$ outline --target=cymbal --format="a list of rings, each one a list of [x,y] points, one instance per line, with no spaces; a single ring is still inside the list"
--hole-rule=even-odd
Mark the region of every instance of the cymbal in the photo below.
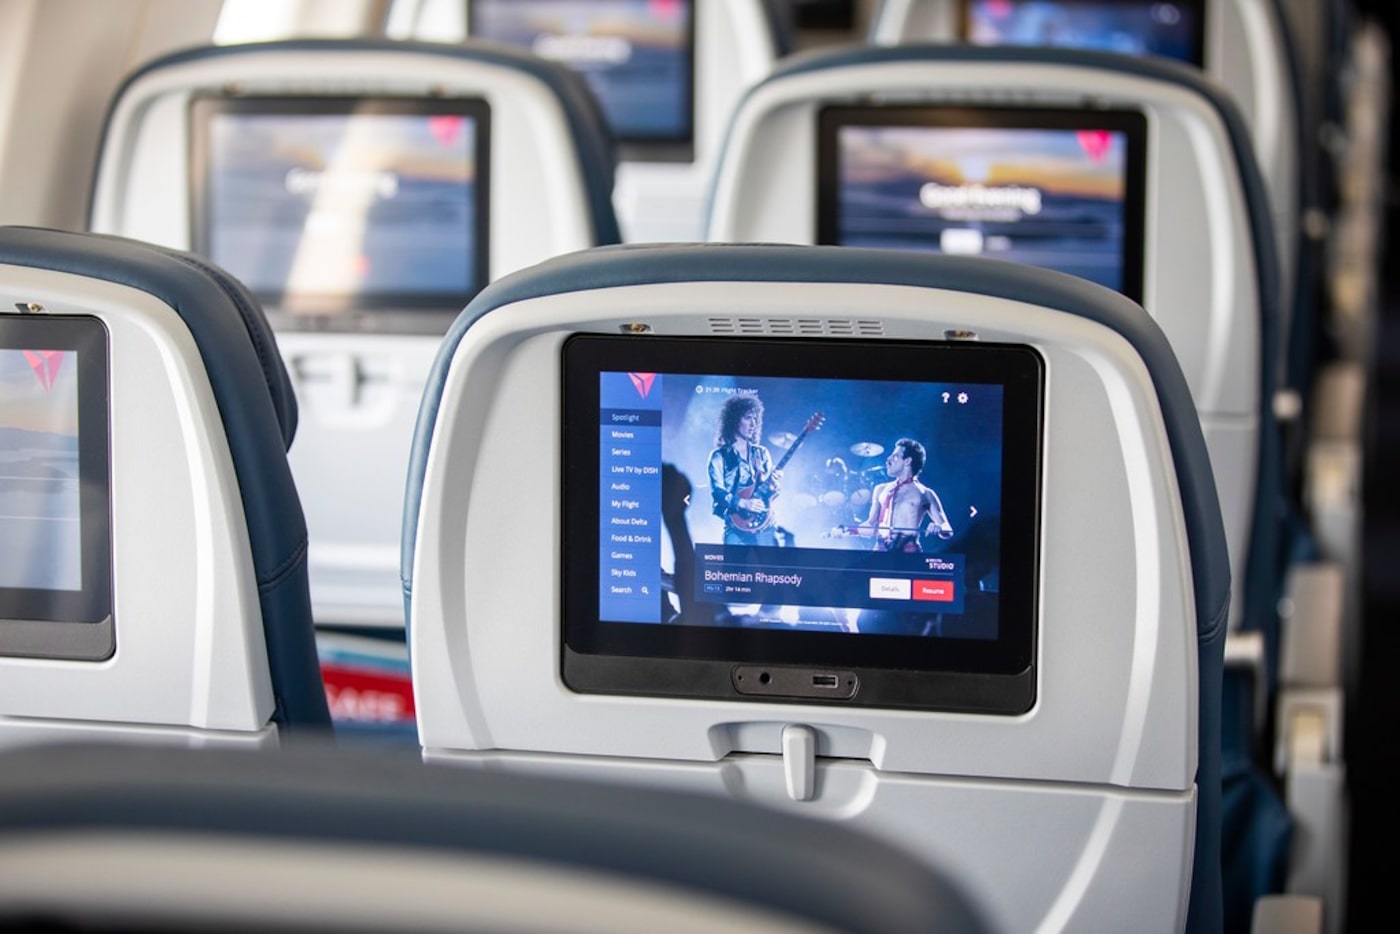
[[[867,457],[875,456],[883,452],[884,448],[880,445],[872,442],[858,442],[850,446],[850,451],[858,456]]]
[[[773,434],[768,437],[769,442],[774,446],[786,448],[792,445],[796,439],[796,435],[790,432],[782,432]]]

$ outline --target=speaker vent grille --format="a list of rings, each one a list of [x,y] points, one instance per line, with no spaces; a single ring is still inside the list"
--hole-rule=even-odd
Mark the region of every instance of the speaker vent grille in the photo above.
[[[777,318],[745,317],[712,317],[708,320],[712,332],[717,334],[738,335],[799,336],[858,336],[879,337],[885,333],[881,321],[867,319]]]

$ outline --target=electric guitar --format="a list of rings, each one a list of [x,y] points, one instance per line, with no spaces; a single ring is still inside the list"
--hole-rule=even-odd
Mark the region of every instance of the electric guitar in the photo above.
[[[735,506],[730,515],[729,521],[736,529],[751,533],[762,531],[773,522],[773,514],[770,505],[777,492],[771,476],[782,470],[809,434],[821,427],[825,419],[824,413],[816,412],[810,418],[766,479],[740,489],[735,496]]]

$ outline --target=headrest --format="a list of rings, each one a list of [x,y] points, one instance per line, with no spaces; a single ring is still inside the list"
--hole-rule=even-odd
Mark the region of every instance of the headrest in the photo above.
[[[765,88],[789,78],[822,71],[863,66],[925,62],[984,64],[1036,64],[1079,67],[1178,85],[1203,98],[1217,112],[1229,136],[1244,187],[1257,260],[1258,288],[1262,306],[1269,310],[1264,322],[1265,328],[1277,329],[1280,269],[1267,191],[1244,119],[1228,94],[1198,69],[1165,59],[1148,57],[1134,58],[1105,52],[1047,47],[1007,47],[925,43],[884,47],[860,45],[799,53],[778,64],[768,78],[752,87],[735,112]],[[1263,334],[1271,347],[1275,343],[1272,333]]]
[[[406,597],[410,599],[419,503],[427,464],[427,454],[445,383],[457,346],[474,323],[493,309],[549,295],[662,283],[717,282],[869,283],[974,292],[1079,315],[1117,331],[1138,351],[1153,378],[1170,439],[1188,527],[1200,634],[1203,640],[1224,624],[1230,586],[1227,551],[1216,488],[1194,404],[1174,354],[1158,326],[1136,305],[1114,292],[1073,276],[996,261],[837,247],[708,244],[699,246],[639,245],[600,248],[557,258],[494,282],[474,299],[451,327],[440,348],[420,408],[408,478],[401,570]]]
[[[581,77],[565,67],[501,44],[475,41],[457,45],[420,42],[365,39],[298,39],[285,41],[202,47],[182,51],[154,59],[128,77],[113,99],[106,118],[103,137],[107,137],[117,107],[132,87],[153,75],[186,63],[228,58],[239,59],[271,55],[305,55],[310,62],[321,56],[367,53],[476,62],[519,72],[540,81],[560,100],[577,152],[586,190],[591,194],[589,206],[595,242],[605,245],[620,242],[621,236],[611,201],[615,163],[612,140],[597,100]]]

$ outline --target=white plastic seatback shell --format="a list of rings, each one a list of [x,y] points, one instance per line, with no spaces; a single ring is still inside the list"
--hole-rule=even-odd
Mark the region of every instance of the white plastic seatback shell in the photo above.
[[[1143,109],[1148,119],[1144,296],[1142,304],[1163,329],[1180,361],[1201,419],[1220,492],[1235,581],[1244,581],[1255,489],[1259,400],[1260,321],[1252,239],[1241,186],[1225,129],[1211,107],[1186,89],[1152,80],[1119,76],[1106,88],[1102,72],[1075,66],[962,62],[877,64],[800,74],[768,84],[749,97],[736,116],[727,151],[719,168],[706,238],[711,241],[813,243],[816,235],[816,119],[821,105],[877,98],[899,103],[1004,104],[1013,90],[1018,104],[1058,106],[1123,106]],[[1235,589],[1235,616],[1241,608],[1243,588]]]
[[[588,195],[560,103],[541,81],[511,68],[413,51],[259,49],[180,62],[147,73],[132,83],[115,107],[100,158],[91,222],[93,230],[135,237],[178,249],[191,248],[190,180],[188,176],[189,101],[198,93],[223,93],[231,85],[244,95],[368,95],[481,97],[491,106],[489,273],[493,279],[552,256],[594,246]],[[395,626],[404,623],[398,567],[400,527],[409,447],[423,384],[441,338],[434,335],[393,334],[388,321],[381,330],[351,334],[279,329],[278,342],[296,387],[302,415],[291,458],[311,536],[309,563],[313,607],[318,622]]]
[[[869,32],[870,40],[877,45],[897,45],[902,43],[922,41],[953,41],[958,35],[959,9],[957,3],[943,0],[878,0]]]
[[[308,556],[314,612],[318,622],[399,626],[404,622],[399,563],[404,489],[416,411],[440,338],[417,335],[376,334],[368,335],[282,331],[277,334],[278,345],[296,386],[299,414],[297,437],[288,454],[305,509],[310,541]]]
[[[457,349],[445,384],[419,502],[410,641],[421,736],[427,748],[528,750],[710,760],[751,746],[747,724],[802,722],[831,733],[834,755],[864,758],[887,770],[1091,782],[1181,790],[1190,786],[1195,757],[1195,624],[1187,556],[1171,458],[1145,370],[1122,338],[1082,318],[975,295],[909,287],[688,282],[550,296],[500,307],[471,326]],[[972,329],[985,341],[1030,342],[1046,357],[1047,375],[1042,525],[1054,533],[1042,546],[1040,578],[1039,702],[1023,717],[995,717],[864,710],[577,695],[564,688],[559,676],[560,564],[560,348],[567,333],[617,333],[621,324],[643,320],[661,335],[711,334],[711,322],[759,307],[767,318],[874,319],[890,339],[941,339],[945,329]],[[529,561],[501,543],[506,531],[530,530]],[[528,447],[540,473],[521,496],[520,452]],[[758,743],[780,750],[776,732]]]
[[[1297,105],[1293,102],[1283,23],[1271,0],[1207,0],[1204,29],[1204,70],[1228,92],[1244,116],[1268,191],[1283,274],[1282,295],[1290,295],[1292,264],[1299,227],[1297,195],[1298,174]],[[958,41],[959,0],[884,0],[869,31],[872,41],[881,46],[923,41]]]
[[[193,743],[266,742],[275,734],[272,693],[256,581],[242,502],[223,426],[202,361],[190,333],[176,312],[146,292],[113,283],[28,267],[0,266],[0,305],[34,301],[54,314],[83,314],[100,318],[109,332],[114,655],[103,662],[0,658],[0,745],[70,736],[154,739]]]
[[[1280,264],[1280,294],[1284,299],[1285,316],[1296,270],[1294,266],[1300,227],[1298,192],[1300,169],[1299,158],[1299,102],[1294,100],[1283,22],[1273,0],[1216,0],[1208,5],[1205,59],[1207,72],[1221,84],[1239,106],[1249,130],[1268,194]]]
[[[420,736],[428,759],[689,785],[851,821],[935,858],[1003,908],[1007,930],[1064,925],[1113,930],[1127,917],[1161,919],[1163,930],[1180,927],[1189,872],[1196,758],[1196,624],[1190,566],[1170,448],[1146,369],[1124,338],[1086,319],[985,296],[913,287],[832,284],[688,282],[550,295],[497,308],[473,324],[454,353],[432,437],[418,512],[410,638]],[[973,329],[983,341],[1029,342],[1046,361],[1036,704],[1021,716],[989,716],[836,706],[573,694],[561,681],[560,349],[568,333],[616,333],[627,322],[645,322],[659,335],[704,335],[729,327],[736,317],[754,318],[766,333],[791,333],[797,319],[824,322],[827,334],[876,331],[890,339],[937,340],[949,329]],[[781,738],[791,724],[816,733],[818,758],[812,798],[798,803],[788,793]],[[1141,839],[1163,840],[1160,866],[1141,860]],[[1037,863],[1039,870],[1011,877],[1008,862]],[[521,496],[523,451],[536,468]],[[528,558],[502,542],[528,538]],[[996,887],[1014,877],[1015,894]]]
[[[245,53],[198,58],[146,73],[129,86],[113,110],[100,158],[90,226],[94,231],[132,236],[178,249],[189,249],[191,228],[188,166],[188,101],[199,93],[223,94],[230,85],[246,96],[372,95],[482,97],[491,107],[491,275],[497,277],[558,254],[591,245],[586,194],[560,105],[538,80],[509,68],[409,50],[305,51],[260,47]]]

